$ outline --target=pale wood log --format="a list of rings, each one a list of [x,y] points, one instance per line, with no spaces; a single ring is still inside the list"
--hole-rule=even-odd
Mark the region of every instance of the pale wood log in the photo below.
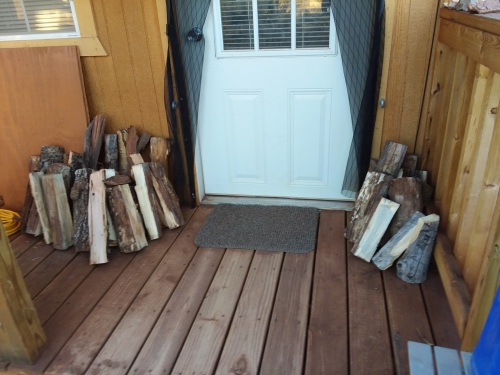
[[[24,205],[23,204],[21,219],[21,231],[36,236],[42,234],[42,229],[40,221],[36,207],[31,191],[29,181],[26,190]],[[30,173],[40,171],[41,167],[41,162],[40,156],[30,156],[28,168]]]
[[[144,220],[145,226],[151,240],[159,238],[162,233],[161,225],[157,209],[157,198],[154,190],[150,168],[148,163],[144,163],[132,166],[133,173],[136,183],[135,189],[139,202],[140,210]]]
[[[72,151],[70,151],[69,155],[68,164],[70,167],[70,185],[68,186],[72,187],[75,180],[75,174],[76,170],[83,168],[83,155],[80,154]]]
[[[141,153],[146,147],[150,140],[151,136],[151,135],[146,132],[142,132],[137,143],[137,153]]]
[[[134,154],[127,155],[128,164],[131,169],[128,174],[133,178],[134,178],[133,169],[132,171],[132,166],[144,163],[144,161],[141,154],[136,153]]]
[[[147,242],[143,225],[132,196],[129,185],[118,185],[107,189],[108,200],[113,222],[117,230],[117,240],[120,251],[126,253],[138,251],[147,246]]]
[[[64,156],[63,158],[64,151],[62,147],[56,146],[42,146],[40,156],[41,170],[45,170],[48,165],[54,163],[64,163]]]
[[[43,234],[43,231],[35,202],[33,199],[33,203],[31,206],[28,218],[25,232],[28,234],[31,234],[35,236],[39,236],[39,235]]]
[[[106,209],[105,186],[103,182],[105,178],[105,170],[101,170],[91,174],[90,176],[88,213],[89,229],[90,259],[90,264],[102,264],[108,262],[107,253],[107,248],[108,226]]]
[[[138,152],[137,149],[137,143],[139,138],[138,138],[136,129],[133,125],[128,128],[128,133],[126,143],[125,142],[126,148],[126,152],[127,156],[131,154],[135,154]]]
[[[432,214],[418,220],[424,222],[417,239],[413,242],[402,256],[397,263],[397,277],[408,283],[417,284],[424,282],[427,277],[427,272],[433,249],[439,225],[439,215]]]
[[[71,167],[68,165],[61,163],[53,163],[48,166],[46,170],[46,174],[50,175],[55,174],[61,174],[63,179],[66,190],[69,195],[71,179]]]
[[[21,271],[16,261],[3,225],[0,225],[0,320],[1,324],[0,335],[0,361],[31,364],[34,363],[41,353],[42,348],[46,342],[46,337],[30,296],[23,279]]]
[[[381,270],[384,270],[390,267],[416,239],[424,222],[420,219],[425,217],[421,212],[416,212],[412,216],[401,228],[375,255],[372,260],[375,265]]]
[[[84,137],[84,141],[83,164],[85,168],[97,169],[97,164],[99,156],[102,146],[106,121],[105,117],[102,115],[96,115],[87,128]]]
[[[167,159],[170,152],[170,144],[168,138],[156,137],[152,137],[150,140],[150,156],[151,162],[161,162],[165,169],[166,174],[168,175],[168,166]]]
[[[43,196],[43,189],[41,183],[41,177],[45,174],[42,172],[34,172],[29,174],[30,186],[33,198],[35,202],[36,206],[43,232],[44,239],[47,244],[52,243],[52,236],[48,217]]]
[[[365,180],[358,195],[358,197],[355,203],[351,217],[345,231],[345,238],[352,242],[356,242],[362,235],[363,229],[366,225],[366,213],[371,207],[376,197],[379,196],[386,197],[388,189],[388,184],[392,177],[386,174],[378,172],[368,172]]]
[[[377,249],[377,247],[382,237],[386,231],[393,217],[400,205],[385,198],[377,196],[370,211],[367,215],[367,225],[361,238],[356,242],[351,251],[356,256],[368,262],[370,262]]]
[[[392,180],[389,184],[388,198],[395,202],[400,204],[400,207],[395,215],[393,220],[390,225],[389,229],[389,233],[392,237],[397,233],[404,223],[408,221],[415,212],[422,212],[423,210],[422,183],[420,179],[409,177],[405,177]]]
[[[104,145],[105,155],[104,164],[104,168],[118,170],[118,134],[105,134],[104,139]]]
[[[66,186],[65,185],[62,174],[48,174],[41,177],[44,199],[47,209],[48,216],[52,233],[53,243],[53,247],[58,250],[65,250],[73,245],[73,226],[71,214],[68,202]]]
[[[133,181],[131,177],[127,175],[116,175],[105,179],[104,181],[104,185],[105,183],[106,187],[111,187],[119,185],[128,184],[132,183]]]
[[[129,169],[126,150],[126,146],[125,146],[127,138],[128,133],[127,129],[123,129],[118,131],[117,132],[118,157],[118,170],[120,174],[128,174],[129,170]]]
[[[159,211],[160,219],[164,225],[171,229],[176,228],[184,224],[184,219],[180,207],[178,198],[174,190],[172,185],[168,179],[165,170],[161,162],[151,162],[150,167],[152,174],[152,182],[157,195],[161,210]]]
[[[73,202],[73,223],[74,231],[73,240],[76,252],[90,251],[89,234],[88,209],[89,205],[89,179],[92,169],[80,169],[75,172],[75,181],[71,190],[70,197]]]
[[[418,160],[418,156],[415,154],[406,154],[403,160],[402,167],[403,172],[403,176],[401,177],[415,177],[415,173],[417,165]]]
[[[391,141],[386,141],[384,148],[376,166],[375,171],[378,172],[386,173],[395,177],[399,171],[403,162],[408,146]]]

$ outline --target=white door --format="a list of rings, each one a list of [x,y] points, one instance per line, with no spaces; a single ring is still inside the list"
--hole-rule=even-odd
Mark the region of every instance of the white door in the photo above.
[[[328,1],[314,0],[214,0],[204,27],[206,46],[199,111],[198,140],[201,152],[197,168],[202,168],[205,193],[212,195],[235,195],[324,199],[348,199],[340,193],[352,137],[352,129],[347,92],[330,9],[321,6]]]

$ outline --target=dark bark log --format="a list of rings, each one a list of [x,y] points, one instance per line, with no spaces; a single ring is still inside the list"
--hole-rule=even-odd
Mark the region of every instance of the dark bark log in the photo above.
[[[62,174],[49,174],[41,177],[44,199],[46,206],[51,230],[54,248],[60,250],[65,250],[73,245],[73,225],[68,201],[66,188]]]
[[[111,187],[119,185],[128,184],[132,183],[133,181],[131,177],[126,175],[115,175],[115,176],[108,178],[105,181],[104,179],[104,183],[107,187]]]
[[[396,177],[400,169],[404,159],[407,150],[407,146],[394,142],[390,141],[386,141],[384,148],[376,166],[375,171],[378,172],[386,173],[395,177]]]
[[[31,156],[29,162],[29,172],[37,172],[41,170],[42,169],[41,158],[40,156]]]
[[[409,283],[416,284],[424,282],[427,276],[427,272],[435,241],[439,225],[439,216],[433,214],[422,219],[424,222],[417,239],[413,242],[403,255],[397,262],[397,275],[400,279]]]
[[[58,146],[42,146],[41,150],[40,159],[41,166],[40,170],[46,170],[47,166],[53,163],[64,163],[64,155],[63,157],[64,152],[63,148]]]
[[[106,134],[104,140],[105,157],[104,162],[104,168],[109,169],[118,170],[118,134]]]
[[[118,245],[121,252],[128,253],[138,251],[147,246],[147,242],[143,225],[132,196],[129,185],[119,185],[111,188],[107,188],[108,205],[117,234]]]
[[[160,218],[163,225],[171,229],[176,228],[184,224],[184,219],[180,207],[178,198],[170,182],[167,177],[164,169],[162,163],[158,162],[151,162],[150,167],[153,179],[152,180],[159,202],[161,209],[160,214]]]
[[[90,251],[89,237],[88,214],[89,188],[89,177],[92,172],[92,169],[80,169],[75,172],[75,182],[72,187],[70,197],[73,202],[73,223],[74,231],[73,240],[76,252]]]
[[[387,194],[389,181],[393,178],[392,177],[383,173],[375,172],[368,172],[367,175],[354,206],[352,215],[345,231],[345,238],[352,242],[356,242],[362,235],[367,222],[366,214],[373,204],[374,200],[377,196],[385,197]]]
[[[384,270],[390,267],[394,262],[411,244],[418,236],[423,223],[418,220],[425,216],[420,212],[416,212],[401,228],[375,255],[372,260],[373,262],[379,269]]]
[[[70,189],[73,185],[75,180],[75,174],[76,170],[83,168],[83,155],[80,154],[72,151],[70,151],[69,156],[68,164],[70,167]]]
[[[423,210],[422,183],[420,179],[409,177],[393,179],[389,184],[388,198],[395,202],[399,203],[401,206],[395,216],[390,226],[389,235],[394,236],[404,224],[406,223],[415,212],[422,212]]]
[[[149,142],[151,137],[151,135],[146,132],[142,132],[137,143],[137,153],[141,153],[145,148]]]
[[[127,156],[131,154],[136,154],[137,152],[137,146],[138,138],[136,129],[134,126],[130,126],[128,130],[128,134],[127,139],[125,144],[126,146],[126,152]]]
[[[104,137],[104,133],[106,122],[106,118],[102,115],[96,115],[87,128],[84,138],[83,166],[86,168],[97,169],[97,164],[99,156],[101,150]]]
[[[402,165],[403,175],[402,177],[416,177],[415,174],[418,160],[418,156],[415,154],[406,154],[403,161]]]

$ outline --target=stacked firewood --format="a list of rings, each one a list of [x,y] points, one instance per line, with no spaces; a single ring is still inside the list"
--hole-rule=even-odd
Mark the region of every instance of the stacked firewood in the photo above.
[[[408,283],[420,283],[425,281],[435,239],[439,224],[439,216],[433,214],[426,216],[422,213],[432,194],[432,189],[427,183],[427,171],[416,170],[418,158],[416,154],[406,154],[407,146],[387,140],[379,160],[373,160],[354,206],[351,218],[345,230],[345,238],[354,243],[352,250],[354,255],[368,262],[372,261],[381,270],[387,269],[397,261],[397,276]]]
[[[59,250],[65,250],[74,245],[76,252],[90,251],[90,264],[108,263],[109,247],[117,246],[121,252],[128,253],[141,250],[148,245],[147,235],[151,241],[161,237],[163,227],[173,229],[185,224],[177,197],[167,175],[167,159],[169,152],[169,144],[166,138],[152,137],[145,132],[138,136],[134,126],[121,130],[114,134],[104,134],[106,120],[104,116],[98,114],[89,125],[84,136],[84,151],[82,155],[71,151],[65,155],[62,146],[42,146],[40,156],[31,156],[29,167],[29,182],[22,214],[22,231],[37,236],[42,235],[46,243]],[[149,142],[151,162],[144,162],[141,153],[145,151]]]

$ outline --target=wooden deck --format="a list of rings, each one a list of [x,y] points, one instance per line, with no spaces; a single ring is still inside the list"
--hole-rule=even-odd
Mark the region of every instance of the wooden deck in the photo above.
[[[12,237],[13,247],[48,338],[48,344],[41,358],[32,366],[0,364],[0,373],[29,374],[39,373],[60,374],[176,374],[285,375],[408,374],[407,340],[428,343],[451,348],[459,348],[459,339],[437,271],[432,265],[427,282],[421,285],[410,285],[399,280],[391,270],[382,273],[374,266],[352,256],[343,237],[346,213],[342,211],[322,211],[316,251],[305,255],[230,249],[197,248],[192,241],[211,210],[204,205],[196,210],[184,210],[189,222],[182,228],[164,232],[163,238],[151,242],[149,247],[135,254],[121,254],[113,250],[108,265],[88,266],[88,254],[76,254],[72,251],[55,251],[38,238],[22,235]]]

